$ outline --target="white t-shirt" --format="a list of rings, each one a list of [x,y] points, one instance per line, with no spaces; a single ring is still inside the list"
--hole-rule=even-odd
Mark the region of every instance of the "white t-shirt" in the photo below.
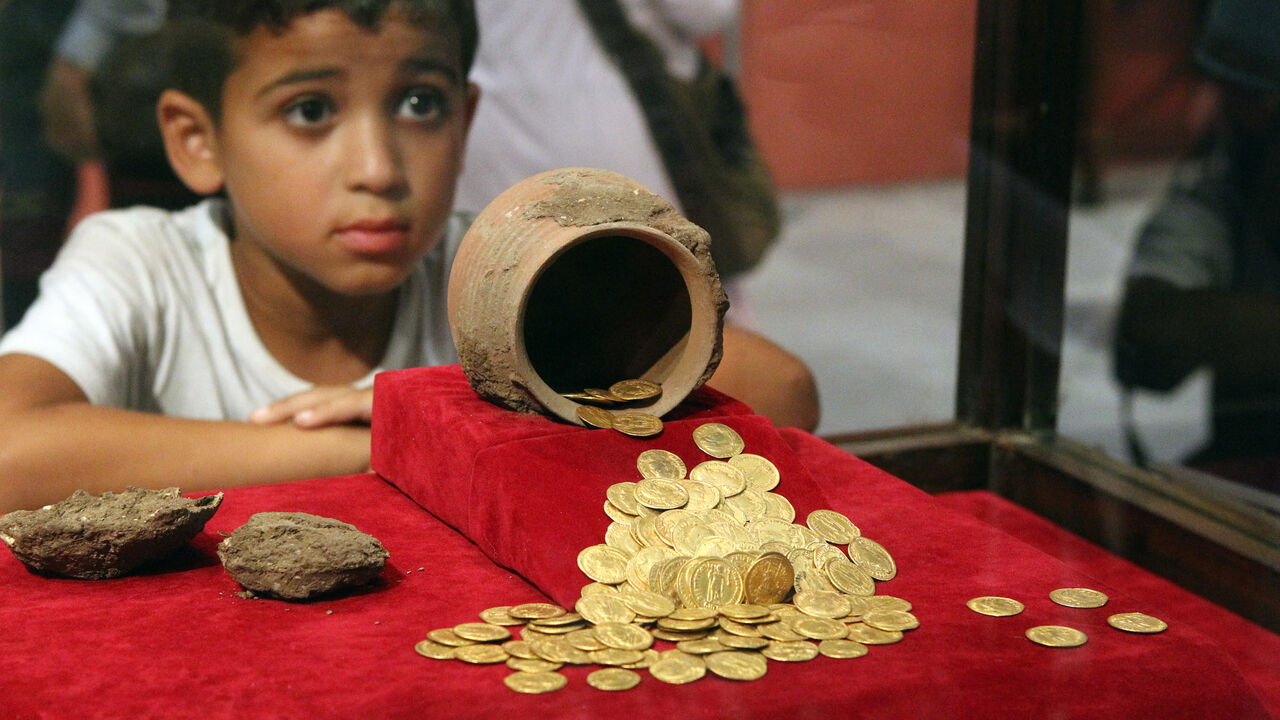
[[[76,382],[92,404],[146,411],[187,418],[242,420],[259,407],[312,387],[287,370],[267,351],[251,324],[231,262],[223,201],[207,200],[177,213],[142,207],[98,213],[79,223],[49,271],[41,279],[41,294],[20,323],[0,340],[0,354],[27,353],[49,361]],[[469,221],[464,215],[451,217],[444,240],[418,265],[401,288],[391,340],[378,367],[354,385],[368,387],[377,371],[458,362],[447,322],[446,287],[453,255]]]

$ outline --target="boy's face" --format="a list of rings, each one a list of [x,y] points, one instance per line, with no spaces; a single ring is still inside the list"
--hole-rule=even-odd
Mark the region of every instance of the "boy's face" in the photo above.
[[[224,84],[222,114],[216,130],[217,161],[232,208],[238,254],[269,262],[291,281],[311,281],[342,295],[380,294],[396,288],[439,239],[450,212],[475,93],[462,76],[456,46],[441,35],[407,22],[393,9],[375,30],[361,26],[337,10],[323,10],[297,18],[280,34],[259,27],[239,43],[239,61]]]

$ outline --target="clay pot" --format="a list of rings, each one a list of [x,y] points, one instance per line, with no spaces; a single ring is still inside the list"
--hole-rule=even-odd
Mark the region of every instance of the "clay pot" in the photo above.
[[[484,398],[515,411],[547,413],[578,424],[577,404],[561,394],[608,386],[621,379],[642,378],[662,384],[662,396],[639,409],[661,417],[709,379],[721,359],[723,317],[729,305],[710,255],[708,234],[679,214],[674,207],[638,183],[614,172],[589,168],[568,168],[537,174],[507,189],[479,214],[460,245],[449,282],[448,317],[462,365],[472,387]]]

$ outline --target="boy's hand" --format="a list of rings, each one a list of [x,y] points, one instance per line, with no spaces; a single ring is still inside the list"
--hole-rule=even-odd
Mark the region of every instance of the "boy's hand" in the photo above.
[[[249,417],[249,422],[256,424],[273,424],[291,421],[295,426],[308,429],[356,423],[368,424],[372,420],[373,389],[357,389],[347,386],[318,386],[311,389],[283,399],[254,411]]]

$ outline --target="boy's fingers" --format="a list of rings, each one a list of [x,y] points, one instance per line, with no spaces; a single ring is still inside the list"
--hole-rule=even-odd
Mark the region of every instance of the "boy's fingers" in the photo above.
[[[370,423],[372,414],[372,392],[349,392],[328,399],[303,410],[292,416],[296,426],[307,428],[313,428],[357,422]]]
[[[298,414],[323,404],[335,397],[355,392],[349,388],[341,387],[324,386],[311,389],[283,399],[254,411],[248,418],[251,423],[260,424],[271,424],[283,422],[295,419]]]

